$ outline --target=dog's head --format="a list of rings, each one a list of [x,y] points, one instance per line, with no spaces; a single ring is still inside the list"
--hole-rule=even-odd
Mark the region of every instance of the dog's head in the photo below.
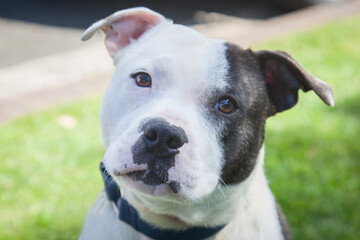
[[[247,179],[253,170],[264,139],[264,124],[268,117],[292,107],[297,103],[299,89],[305,91],[314,90],[327,105],[333,105],[332,91],[329,85],[312,76],[287,54],[282,52],[244,50],[234,45],[219,40],[209,39],[188,27],[174,24],[159,14],[145,8],[136,8],[117,12],[91,26],[83,35],[83,41],[88,39],[100,28],[106,35],[105,44],[116,66],[115,74],[107,89],[101,108],[101,124],[106,153],[103,161],[107,170],[119,184],[130,202],[138,207],[145,206],[160,213],[170,214],[176,203],[195,203],[209,197],[225,184],[238,184]]]

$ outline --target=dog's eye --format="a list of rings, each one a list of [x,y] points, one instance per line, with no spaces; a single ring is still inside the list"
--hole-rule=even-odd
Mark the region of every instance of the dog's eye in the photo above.
[[[134,74],[132,76],[135,80],[137,85],[141,87],[150,87],[152,82],[151,77],[149,74],[142,72]]]
[[[216,104],[216,108],[220,111],[226,114],[229,114],[235,111],[236,109],[235,105],[232,99],[228,98],[223,98]]]

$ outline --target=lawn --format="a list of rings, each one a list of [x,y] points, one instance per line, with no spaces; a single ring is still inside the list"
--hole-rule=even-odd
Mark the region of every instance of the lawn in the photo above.
[[[266,171],[272,189],[289,221],[294,239],[360,239],[360,149],[359,145],[360,121],[360,16],[339,22],[262,45],[257,47],[272,49],[281,49],[289,52],[307,69],[315,75],[331,84],[334,90],[336,103],[334,108],[329,108],[312,92],[304,93],[300,95],[299,103],[295,108],[271,118],[267,121],[266,145]]]
[[[266,144],[266,172],[272,189],[289,221],[294,239],[360,239],[360,143],[360,17],[355,17],[254,47],[258,49],[262,48],[286,50],[313,74],[331,84],[334,88],[336,104],[334,108],[329,108],[312,92],[301,94],[299,104],[293,109],[270,118],[267,123]],[[102,181],[97,168],[104,152],[100,135],[98,116],[101,96],[93,96],[30,115],[0,127],[0,240],[39,239],[77,239],[84,216],[102,187]]]

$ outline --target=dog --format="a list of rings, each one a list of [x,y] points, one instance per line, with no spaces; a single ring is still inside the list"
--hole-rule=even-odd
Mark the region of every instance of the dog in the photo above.
[[[328,84],[313,76],[288,54],[281,51],[275,51],[243,49],[226,41],[207,38],[189,27],[173,23],[160,14],[147,8],[139,7],[119,11],[95,23],[84,32],[81,40],[88,40],[100,29],[105,35],[105,45],[117,68],[103,98],[100,114],[103,141],[106,149],[101,168],[106,190],[101,193],[85,219],[80,239],[159,239],[227,239],[291,239],[288,226],[267,183],[264,172],[264,128],[267,118],[291,108],[298,102],[298,90],[306,91],[313,90],[329,107],[334,105],[332,89]]]

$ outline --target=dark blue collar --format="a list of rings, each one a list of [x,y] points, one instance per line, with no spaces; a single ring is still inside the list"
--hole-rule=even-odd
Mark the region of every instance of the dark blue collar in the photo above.
[[[189,228],[185,230],[180,231],[159,229],[142,220],[139,216],[137,210],[128,203],[125,199],[121,197],[120,190],[115,182],[106,170],[102,162],[100,164],[100,168],[104,182],[105,188],[106,193],[109,200],[114,202],[118,208],[119,212],[119,218],[131,226],[137,231],[142,233],[147,236],[153,239],[160,240],[198,240],[207,238],[219,232],[224,226],[219,226],[210,228],[200,227],[195,227]]]

